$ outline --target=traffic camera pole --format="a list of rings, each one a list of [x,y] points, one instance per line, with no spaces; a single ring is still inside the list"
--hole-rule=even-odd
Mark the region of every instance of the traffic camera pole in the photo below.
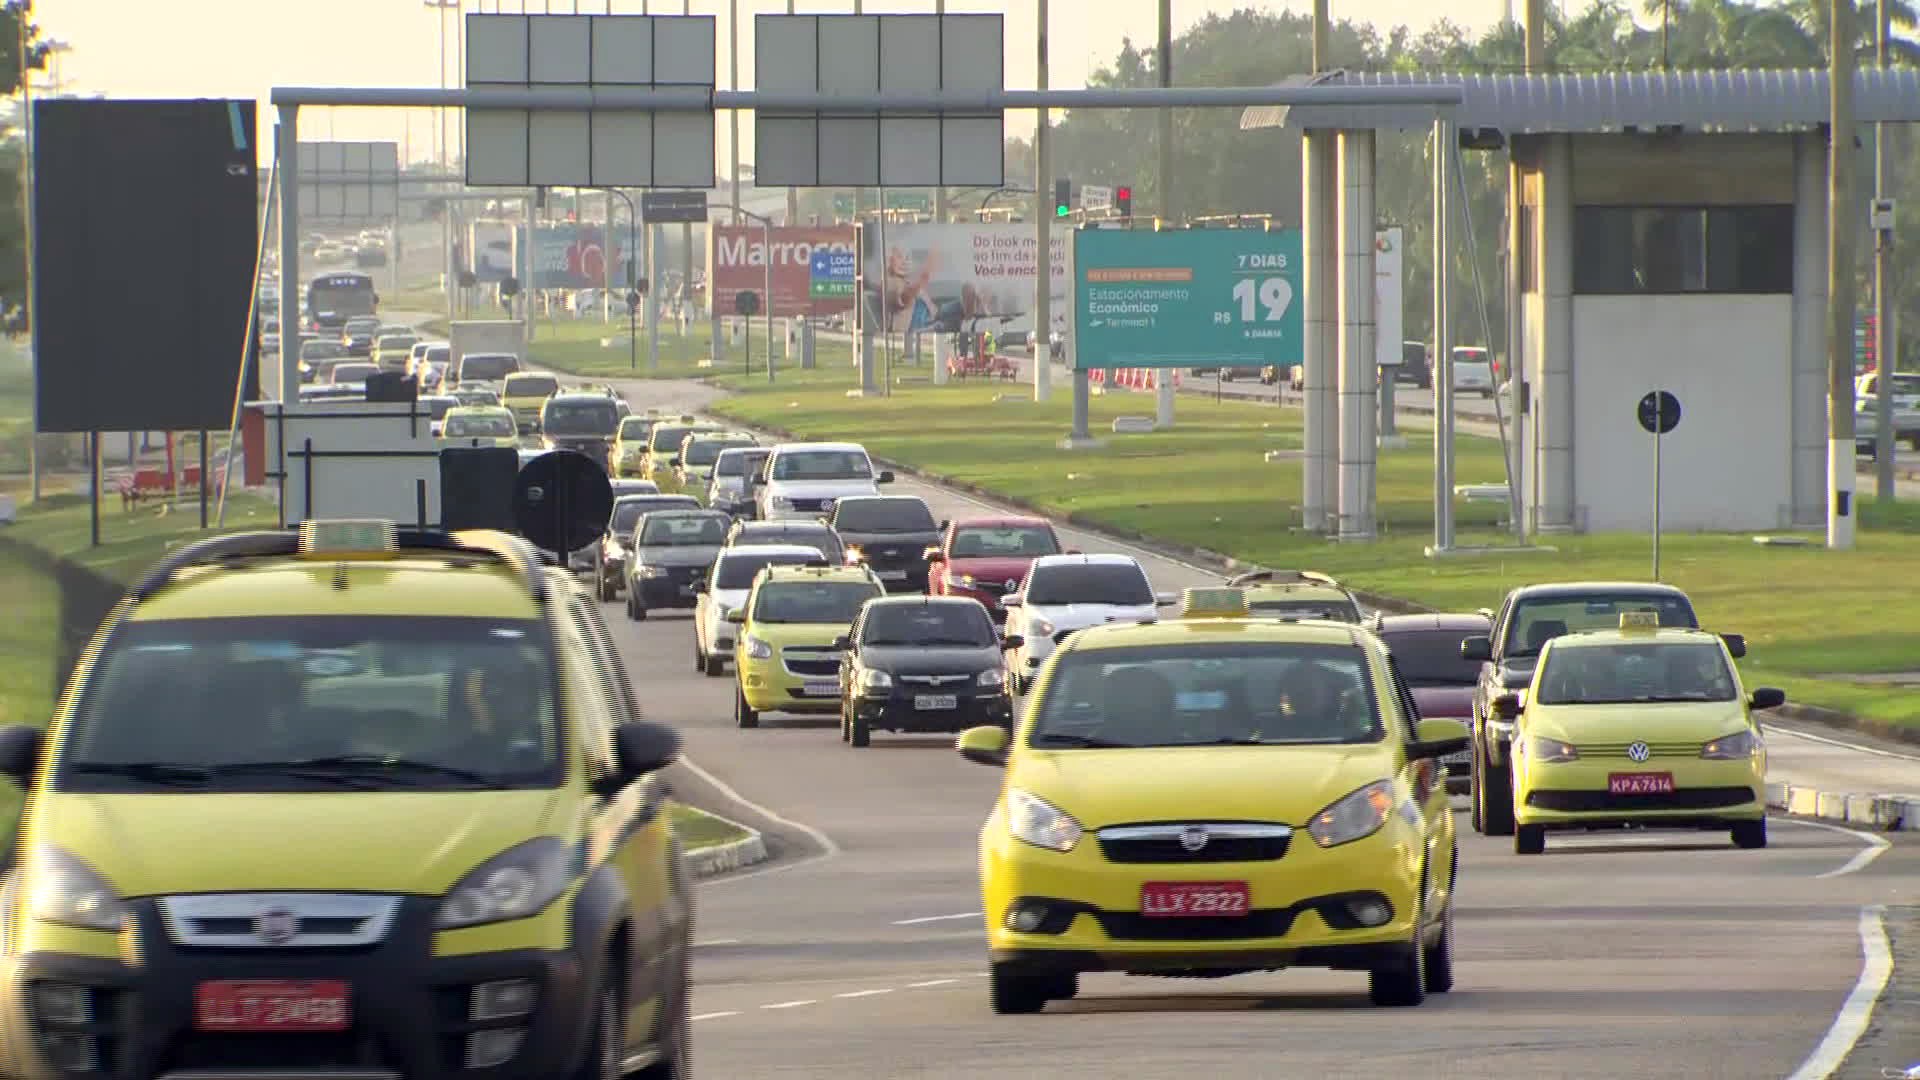
[[[1163,217],[1171,223],[1178,220],[1173,184],[1173,153],[1174,127],[1172,110],[1160,110],[1158,118],[1158,183]],[[1163,88],[1172,87],[1172,33],[1171,0],[1158,0],[1158,85]],[[1156,370],[1156,427],[1163,430],[1173,426],[1175,419],[1175,392],[1173,372],[1165,367]],[[1216,368],[1216,381],[1220,373]]]
[[[1876,498],[1883,504],[1891,504],[1896,499],[1894,410],[1892,380],[1897,367],[1898,339],[1890,329],[1893,319],[1893,307],[1891,303],[1893,231],[1889,222],[1887,228],[1875,228],[1874,296],[1875,300],[1875,359],[1878,393],[1876,403]],[[1888,198],[1886,123],[1875,123],[1875,202]],[[1877,65],[1884,70],[1888,65],[1890,20],[1887,0],[1877,0],[1875,43]]]
[[[1852,0],[1829,0],[1831,23],[1829,37],[1828,270],[1828,342],[1829,409],[1827,547],[1836,550],[1851,550],[1855,542],[1855,517],[1853,503],[1856,488],[1853,374],[1856,294],[1854,275],[1854,144],[1855,132],[1853,98],[1855,28]]]
[[[1036,111],[1036,176],[1034,202],[1037,241],[1033,331],[1031,335],[1033,364],[1033,401],[1046,403],[1051,397],[1050,344],[1051,316],[1051,220],[1054,208],[1048,203],[1052,189],[1052,169],[1049,132],[1050,110],[1043,103]],[[1048,88],[1049,20],[1048,0],[1037,0],[1037,88],[1043,91]]]

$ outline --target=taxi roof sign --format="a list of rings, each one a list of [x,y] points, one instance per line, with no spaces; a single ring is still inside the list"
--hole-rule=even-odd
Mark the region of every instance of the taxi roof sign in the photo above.
[[[299,553],[306,556],[335,556],[344,554],[361,555],[389,553],[398,550],[397,526],[392,522],[372,519],[305,521],[299,527]]]
[[[1181,610],[1181,618],[1219,618],[1228,619],[1249,617],[1250,611],[1245,589],[1233,587],[1192,587],[1183,591]]]
[[[1619,626],[1621,631],[1647,631],[1660,629],[1659,612],[1649,610],[1621,611]]]

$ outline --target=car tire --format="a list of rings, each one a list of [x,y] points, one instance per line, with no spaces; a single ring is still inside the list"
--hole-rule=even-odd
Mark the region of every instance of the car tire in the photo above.
[[[1375,1006],[1390,1007],[1415,1007],[1423,1004],[1427,993],[1425,970],[1426,954],[1416,931],[1415,938],[1408,949],[1389,966],[1371,969],[1369,973],[1369,999]]]
[[[692,934],[690,926],[682,935],[675,964],[675,978],[677,985],[672,988],[669,999],[661,1004],[662,1019],[655,1043],[660,1055],[656,1062],[636,1074],[638,1080],[690,1080],[693,1075],[691,1063],[691,960]]]
[[[1017,1015],[1037,1013],[1043,1010],[1047,1004],[1053,976],[1017,974],[1006,965],[997,963],[990,966],[990,1000],[993,1011],[1000,1015]]]
[[[1533,856],[1543,854],[1546,846],[1546,832],[1544,826],[1536,825],[1518,825],[1514,831],[1514,850],[1517,855]]]
[[[843,699],[839,720],[840,737],[843,744],[848,742],[850,737],[850,711],[846,703]]]
[[[618,599],[618,591],[613,581],[603,577],[599,580],[598,587],[599,599],[603,602],[612,602]]]
[[[1481,807],[1480,794],[1484,786],[1480,780],[1485,768],[1482,762],[1477,743],[1471,747],[1471,760],[1469,772],[1469,786],[1468,795],[1470,824],[1475,833],[1484,833],[1484,823]]]
[[[723,656],[713,655],[708,655],[705,660],[706,667],[705,672],[708,677],[723,677],[726,672],[726,660]]]
[[[1482,832],[1489,836],[1502,836],[1513,835],[1515,830],[1512,802],[1512,778],[1510,769],[1486,766],[1480,776],[1475,778],[1475,794],[1481,809]]]
[[[743,729],[750,729],[759,727],[759,715],[750,705],[744,695],[744,690],[736,686],[736,698],[734,708],[734,715],[737,727]]]
[[[1740,849],[1764,849],[1767,845],[1767,821],[1763,818],[1758,820],[1733,822],[1730,829],[1732,842]]]
[[[625,1044],[624,1017],[615,973],[617,968],[610,958],[601,974],[601,985],[595,997],[593,1018],[583,1059],[574,1074],[575,1080],[617,1080],[624,1075],[623,1062]]]
[[[1424,972],[1426,990],[1430,993],[1449,993],[1454,986],[1453,960],[1454,948],[1453,914],[1451,900],[1442,923],[1442,929],[1436,941],[1425,947]]]
[[[855,712],[849,719],[849,744],[856,748],[865,748],[869,746],[871,741],[871,733],[868,721]]]
[[[701,648],[698,637],[695,637],[692,648],[695,673],[705,674],[708,672],[708,660]]]

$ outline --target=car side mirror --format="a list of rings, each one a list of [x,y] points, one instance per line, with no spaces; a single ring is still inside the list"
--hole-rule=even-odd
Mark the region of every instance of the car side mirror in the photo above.
[[[1004,650],[1013,650],[1022,647],[1025,643],[1024,637],[1020,635],[1008,635],[1002,638],[1001,647]]]
[[[1009,732],[996,724],[971,728],[961,733],[956,742],[956,747],[963,758],[973,763],[998,767],[1005,767],[1009,742]]]
[[[40,762],[44,736],[43,729],[25,725],[13,725],[0,729],[0,774],[11,779],[23,788],[30,784]]]
[[[1061,553],[1068,555],[1080,555],[1085,553],[1081,549],[1075,548],[1068,548]]]
[[[1498,719],[1509,721],[1517,719],[1521,711],[1521,704],[1520,697],[1517,693],[1507,692],[1495,696],[1490,703],[1493,716]]]
[[[1463,660],[1487,662],[1492,660],[1492,653],[1490,637],[1483,635],[1465,637],[1460,644],[1460,653]]]
[[[850,651],[853,647],[853,643],[850,637],[846,636],[841,636],[836,638],[832,645],[834,649],[840,651]]]
[[[735,608],[728,611],[725,616],[725,621],[732,624],[743,625],[746,621],[746,614],[744,610]]]
[[[1736,660],[1744,658],[1747,653],[1747,646],[1743,634],[1722,634],[1722,638],[1730,655]]]
[[[876,484],[891,484],[895,482],[895,476],[893,472],[889,470],[882,470],[876,478]]]
[[[1445,718],[1427,718],[1418,721],[1416,725],[1417,741],[1408,747],[1408,757],[1413,760],[1432,760],[1467,749],[1470,741],[1464,726],[1459,721]]]
[[[943,519],[938,524],[938,530],[943,533],[949,529],[951,522],[947,519]]]
[[[695,594],[704,594],[708,592],[708,583],[704,579],[695,582],[694,587]]]
[[[931,547],[926,548],[924,553],[925,561],[930,564],[938,564],[947,562],[946,556],[939,547]]]
[[[1495,617],[1495,611],[1490,608],[1483,607],[1476,609],[1475,614],[1490,621]]]
[[[1786,695],[1784,691],[1778,688],[1768,687],[1758,687],[1750,694],[1749,703],[1751,708],[1757,710],[1765,710],[1777,708],[1786,703]]]
[[[1022,594],[1018,593],[1014,593],[1002,597],[999,602],[1001,609],[1013,609],[1021,606],[1023,602]]]
[[[1171,606],[1177,602],[1177,598],[1174,594],[1166,592],[1159,592],[1154,594],[1154,602],[1156,607],[1167,607]]]
[[[616,773],[598,785],[601,795],[612,795],[639,778],[657,772],[671,764],[681,753],[681,740],[677,731],[664,725],[648,721],[634,721],[619,725],[613,732]]]

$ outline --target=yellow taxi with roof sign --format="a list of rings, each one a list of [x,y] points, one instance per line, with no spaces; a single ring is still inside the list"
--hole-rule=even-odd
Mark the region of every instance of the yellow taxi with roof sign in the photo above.
[[[1745,691],[1734,660],[1745,652],[1739,640],[1696,629],[1660,626],[1656,612],[1622,612],[1619,628],[1560,636],[1547,643],[1526,692],[1501,694],[1491,702],[1495,716],[1513,721],[1515,852],[1541,854],[1549,831],[1633,827],[1726,830],[1738,848],[1766,846],[1765,741],[1752,713],[1784,704],[1784,692],[1767,686]]]
[[[1109,624],[1075,633],[1041,668],[1024,713],[1011,733],[997,725],[970,729],[957,742],[967,760],[1005,768],[1005,783],[980,835],[981,883],[989,942],[990,1003],[997,1013],[1027,1013],[1076,996],[1080,972],[1102,971],[1169,977],[1211,977],[1298,966],[1367,972],[1376,1005],[1414,1005],[1453,986],[1453,903],[1457,861],[1453,824],[1436,759],[1464,747],[1457,722],[1419,720],[1380,640],[1357,625],[1251,618],[1245,589],[1188,589],[1180,618],[1145,624]]]
[[[735,717],[738,728],[757,728],[762,712],[807,713],[836,713],[842,710],[840,639],[848,634],[864,603],[885,594],[884,585],[867,566],[810,566],[770,565],[758,572],[744,607],[726,614],[726,620],[739,626],[735,649],[736,688]]]
[[[1312,571],[1286,570],[1257,570],[1237,575],[1229,580],[1228,586],[1244,588],[1252,615],[1259,617],[1290,619],[1316,619],[1358,624],[1362,619],[1360,606],[1351,592],[1329,575]]]
[[[689,1075],[688,978],[692,895],[657,774],[679,751],[674,731],[641,721],[596,605],[522,540],[499,532],[416,532],[378,521],[334,521],[209,539],[171,554],[128,593],[97,633],[48,728],[0,728],[0,771],[29,792],[8,892],[0,1075],[38,1080],[76,1076],[601,1076],[606,1062],[679,1080]]]

